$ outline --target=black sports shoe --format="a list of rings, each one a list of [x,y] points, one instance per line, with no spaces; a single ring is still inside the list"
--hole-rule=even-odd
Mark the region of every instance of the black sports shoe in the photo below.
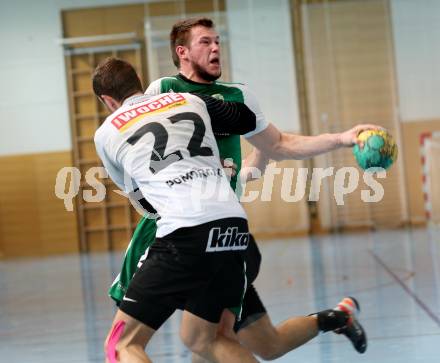
[[[346,336],[352,343],[354,348],[357,352],[361,354],[365,352],[367,348],[367,336],[362,326],[356,318],[354,313],[351,313],[349,321],[345,327],[333,331],[338,334],[342,334]],[[356,313],[360,313],[360,306],[356,299],[352,297],[347,297],[352,300],[356,308]]]

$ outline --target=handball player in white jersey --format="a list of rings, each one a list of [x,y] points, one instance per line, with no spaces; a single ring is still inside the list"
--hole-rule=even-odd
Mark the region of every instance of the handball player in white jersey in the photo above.
[[[243,254],[247,247],[249,238],[246,216],[223,171],[214,134],[252,134],[268,126],[257,123],[255,115],[245,104],[220,101],[207,96],[184,93],[161,94],[153,97],[143,94],[139,80],[133,68],[126,62],[112,58],[105,61],[96,68],[93,79],[94,91],[112,112],[95,134],[96,149],[111,178],[124,192],[129,193],[138,188],[148,202],[150,208],[158,212],[156,240],[150,249],[147,258],[135,275],[119,307],[107,344],[107,361],[112,362],[150,362],[144,349],[154,333],[176,309],[182,309],[181,338],[190,350],[213,362],[257,362],[251,353],[237,342],[217,333],[219,320],[229,314],[232,321],[236,318],[230,311],[240,314],[240,307],[246,288],[245,264]],[[216,191],[198,198],[206,190]]]

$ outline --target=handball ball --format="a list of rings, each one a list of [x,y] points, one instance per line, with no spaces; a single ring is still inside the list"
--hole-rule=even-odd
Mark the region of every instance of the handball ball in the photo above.
[[[363,170],[373,167],[379,167],[387,169],[394,163],[397,158],[397,145],[389,133],[384,130],[367,130],[362,132],[358,135],[358,139],[363,142],[363,146],[361,149],[358,144],[355,144],[353,148],[353,153],[358,164]]]

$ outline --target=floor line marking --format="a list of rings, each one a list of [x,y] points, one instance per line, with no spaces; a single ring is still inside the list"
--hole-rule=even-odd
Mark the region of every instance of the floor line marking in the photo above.
[[[407,294],[411,296],[414,300],[428,315],[440,328],[440,318],[432,312],[428,306],[405,284],[385,263],[380,257],[373,252],[374,251],[369,250],[369,252],[376,261],[389,275],[395,279],[398,284],[402,287]]]

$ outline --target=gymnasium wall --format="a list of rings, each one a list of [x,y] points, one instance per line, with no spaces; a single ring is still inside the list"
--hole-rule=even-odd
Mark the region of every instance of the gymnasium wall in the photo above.
[[[63,202],[55,197],[53,191],[56,172],[63,166],[72,165],[70,128],[63,53],[58,41],[62,36],[61,10],[122,4],[146,3],[133,0],[41,0],[37,2],[18,0],[2,6],[0,13],[0,43],[4,51],[0,60],[0,77],[3,86],[0,91],[0,112],[5,115],[0,122],[0,166],[2,173],[0,184],[0,256],[15,256],[72,252],[78,250],[76,217],[74,213],[65,213]],[[439,59],[440,55],[438,15],[440,2],[433,0],[390,0],[394,41],[397,87],[400,104],[401,132],[404,149],[400,151],[406,162],[405,170],[410,216],[413,222],[423,221],[423,198],[421,192],[420,162],[418,156],[418,136],[421,132],[440,129],[440,104],[437,100],[440,83]],[[228,0],[227,7],[230,18],[231,65],[233,80],[247,82],[258,96],[268,117],[284,130],[299,131],[298,109],[288,1]],[[299,204],[288,213],[281,201],[274,206],[263,204],[248,209],[255,227],[262,227],[262,233],[298,232],[307,230],[305,204]],[[280,100],[282,107],[273,107],[268,98]],[[303,164],[299,162],[287,165],[297,167]],[[296,221],[299,226],[292,226],[291,221]],[[290,222],[292,229],[286,228]]]
[[[304,59],[306,74],[306,86],[308,106],[308,120],[311,133],[340,132],[348,129],[361,122],[379,124],[389,129],[392,134],[398,136],[399,124],[396,109],[395,75],[390,16],[387,0],[370,0],[368,1],[339,1],[306,3],[301,10],[304,39]],[[358,192],[366,186],[359,183],[358,188],[344,198],[344,205],[338,206],[333,196],[337,189],[331,177],[324,181],[322,196],[317,203],[320,224],[324,228],[339,228],[346,229],[373,226],[380,228],[394,228],[405,223],[407,216],[402,185],[403,174],[403,164],[400,158],[381,183],[385,192],[383,198],[376,203],[365,203]],[[335,167],[337,171],[346,166],[356,167],[351,148],[345,148],[313,159],[315,167]]]
[[[71,149],[70,132],[63,52],[58,40],[62,37],[61,10],[121,4],[144,3],[136,0],[66,0],[57,1],[43,0],[35,2],[20,0],[3,5],[0,14],[0,39],[2,47],[8,51],[2,53],[0,60],[0,77],[4,86],[0,91],[0,113],[8,115],[8,122],[0,122],[0,155],[10,155],[67,150]],[[229,1],[231,20],[231,35],[234,39],[232,46],[235,51],[231,59],[234,66],[234,79],[240,80],[247,79],[254,90],[265,100],[274,86],[283,82],[285,92],[281,96],[283,101],[295,99],[295,77],[293,73],[293,57],[290,33],[285,31],[290,25],[287,0],[269,2],[259,1]],[[288,103],[286,113],[272,108],[273,119],[284,129],[298,130],[298,122],[296,101]],[[249,48],[243,48],[245,41],[249,46],[249,41],[259,41],[258,47],[253,47],[253,57],[249,57]],[[244,25],[242,21],[235,21],[242,11],[246,11],[246,17],[250,23]],[[247,33],[239,32],[241,25],[251,30]],[[271,22],[270,18],[278,18],[282,16],[282,22]],[[252,69],[245,66],[247,60],[252,60]],[[263,108],[270,108],[269,102],[263,101]],[[8,135],[20,135],[20,143],[14,138]],[[268,80],[269,69],[276,74]],[[258,78],[253,77],[256,73],[262,76]],[[258,26],[263,20],[264,28]]]
[[[399,108],[401,120],[406,123],[421,120],[440,119],[440,103],[437,98],[440,93],[440,47],[438,43],[440,36],[440,2],[436,0],[424,0],[420,1],[404,0],[393,0],[391,4],[394,38],[396,66],[398,81],[398,87],[400,102]]]
[[[0,257],[58,254],[78,251],[78,239],[76,215],[72,212],[65,212],[63,201],[55,197],[54,187],[57,171],[63,167],[72,165],[70,126],[63,51],[58,41],[62,36],[61,9],[129,3],[137,1],[93,0],[64,0],[54,1],[48,0],[34,1],[18,0],[1,5],[0,18],[0,44],[3,50],[0,59],[0,77],[2,84],[0,91],[0,112],[3,116],[0,122],[0,168],[1,172],[0,185]]]
[[[71,161],[70,152],[57,152],[39,153],[0,157],[0,168],[2,172],[0,182],[0,256],[26,256],[47,255],[78,251],[78,240],[75,214],[65,212],[63,204],[54,196],[54,182],[56,174],[61,166],[70,165]]]
[[[236,82],[245,82],[256,95],[262,109],[268,120],[276,125],[280,130],[298,133],[300,129],[298,100],[296,83],[295,64],[291,28],[291,21],[289,0],[264,0],[244,1],[228,0],[226,6],[228,21],[228,31],[230,46],[230,56],[232,80]],[[309,227],[309,220],[307,206],[305,198],[299,202],[287,203],[281,199],[281,189],[282,175],[276,175],[272,195],[272,202],[258,200],[244,206],[249,217],[251,229],[260,237],[279,237],[306,233]],[[287,161],[280,163],[276,163],[276,167],[297,169],[305,166],[303,161]],[[249,191],[255,191],[262,190],[264,179],[248,184]],[[251,150],[251,146],[244,140],[242,144],[245,153]]]
[[[394,41],[394,45],[399,101],[398,109],[400,114],[402,142],[404,146],[399,155],[404,158],[408,200],[408,206],[411,223],[425,223],[424,202],[422,188],[422,168],[419,150],[419,144],[420,134],[431,131],[440,130],[440,104],[439,100],[440,88],[440,46],[438,40],[440,36],[440,2],[436,0],[423,0],[419,1],[405,0],[391,0],[391,7]]]
[[[0,180],[0,255],[15,256],[46,254],[78,251],[78,227],[75,213],[65,211],[63,201],[55,197],[53,190],[57,171],[63,167],[73,165],[72,150],[64,59],[62,48],[58,41],[63,35],[63,25],[61,19],[61,11],[121,4],[146,3],[142,1],[57,1],[41,0],[38,5],[23,1],[11,2],[5,11],[0,12],[2,46],[9,50],[0,61],[1,76],[7,86],[1,89],[0,111],[8,115],[7,123],[0,122],[0,166],[8,176]],[[252,216],[251,221],[255,231],[268,236],[297,233],[304,233],[307,229],[307,213],[304,203],[298,205],[286,204],[279,200],[272,202],[256,202],[247,207]],[[295,90],[293,68],[289,72],[288,91],[282,95],[290,113],[284,113],[282,108],[272,107],[267,101],[263,107],[269,118],[282,128],[297,131],[296,104],[288,98]],[[271,23],[269,18],[264,19],[266,26],[274,28],[275,34],[285,34],[279,43],[290,40],[289,31],[283,31],[283,26],[290,30],[287,0],[276,2],[284,7],[272,6],[271,16],[283,16],[283,23]],[[83,24],[78,33],[73,32],[70,36],[95,35],[89,12],[78,11]],[[169,14],[180,8],[176,2],[148,5],[148,11],[153,15]],[[206,11],[206,0],[201,8],[200,1],[186,0],[187,12]],[[261,79],[250,86],[256,88],[259,99],[267,96],[268,90],[263,88],[267,79]],[[284,67],[293,63],[291,43],[283,49]],[[232,68],[237,70],[243,67],[242,52],[231,56]],[[259,1],[247,15],[252,17],[257,9],[261,19],[265,11],[264,2]],[[233,80],[244,81],[252,80],[247,73],[237,71]],[[255,71],[262,74],[261,67],[266,68],[271,59],[266,57]],[[284,81],[281,70],[271,82]],[[247,12],[251,2],[242,1]],[[250,189],[261,187],[257,181]],[[264,57],[266,53],[260,48],[259,55]],[[96,23],[100,23],[101,19],[98,12]],[[270,111],[278,112],[273,118]],[[233,10],[230,17],[237,15]]]
[[[300,131],[298,102],[293,45],[291,31],[285,31],[291,28],[290,4],[288,0],[277,0],[267,1],[263,0],[243,1],[227,0],[228,28],[231,51],[232,77],[234,81],[247,83],[251,89],[257,96],[263,111],[277,127],[283,130],[294,132]]]
[[[1,7],[0,16],[0,40],[3,51],[0,60],[0,77],[3,86],[0,91],[0,113],[9,117],[0,123],[0,155],[12,155],[67,150],[71,150],[70,131],[63,53],[58,41],[62,36],[61,9],[134,3],[142,1],[122,0],[62,0],[56,1],[46,0],[34,1],[19,0],[9,2]]]

